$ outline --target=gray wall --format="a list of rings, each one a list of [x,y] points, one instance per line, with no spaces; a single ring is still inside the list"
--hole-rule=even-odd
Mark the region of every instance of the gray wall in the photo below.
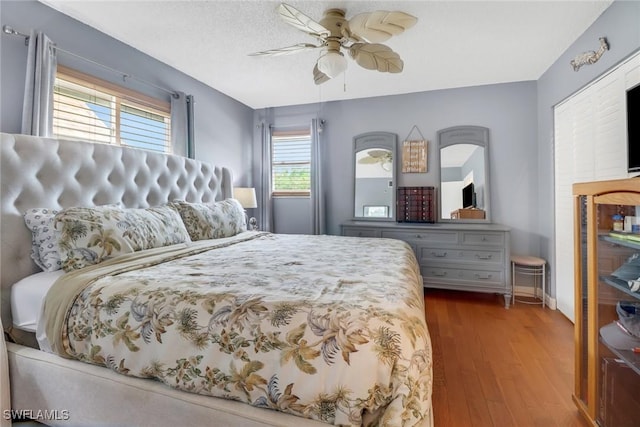
[[[45,32],[59,47],[113,68],[144,79],[158,86],[187,93],[195,96],[195,121],[196,157],[200,160],[229,167],[233,170],[236,186],[249,184],[252,164],[253,120],[253,109],[195,80],[173,68],[146,55],[137,50],[35,1],[1,1],[0,20],[2,25],[8,25],[27,35],[33,28]],[[20,133],[21,115],[27,51],[23,38],[2,34],[0,38],[1,63],[0,100],[0,131],[10,133]],[[58,59],[59,63],[122,85],[122,77],[61,52]],[[125,86],[162,99],[169,99],[168,94],[129,79]]]
[[[340,234],[340,224],[353,218],[353,137],[365,132],[382,131],[397,133],[399,141],[404,140],[415,124],[428,141],[428,174],[399,174],[398,185],[436,185],[438,158],[436,147],[437,130],[459,125],[475,125],[490,128],[490,172],[492,215],[494,222],[512,226],[512,244],[515,251],[538,254],[537,214],[535,210],[537,193],[536,98],[536,82],[514,83],[416,93],[412,94],[276,108],[256,111],[256,123],[266,120],[278,126],[288,123],[307,123],[308,119],[315,116],[326,120],[322,138],[324,146],[324,180],[328,234]],[[291,215],[300,215],[303,210],[291,209]],[[277,215],[288,215],[281,210]]]
[[[309,197],[290,197],[282,196],[274,199],[273,206],[273,232],[285,234],[312,234],[311,207],[311,202]]]
[[[640,48],[640,2],[616,0],[593,24],[538,80],[537,127],[537,154],[538,160],[536,205],[538,221],[536,233],[538,237],[541,256],[550,261],[552,272],[551,294],[555,295],[555,284],[553,280],[554,239],[554,201],[553,118],[553,107],[560,102],[629,56]],[[599,44],[598,39],[603,36],[607,37],[611,49],[606,52],[596,64],[584,66],[577,72],[573,71],[569,63],[578,53],[598,49]]]

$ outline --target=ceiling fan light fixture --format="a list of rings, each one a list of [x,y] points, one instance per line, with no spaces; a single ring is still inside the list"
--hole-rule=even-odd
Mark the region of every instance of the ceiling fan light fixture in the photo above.
[[[319,58],[317,64],[318,70],[326,75],[331,78],[335,78],[346,70],[347,66],[347,60],[341,52],[333,51],[328,51]]]
[[[348,20],[345,17],[345,9],[335,8],[325,10],[323,18],[317,22],[292,6],[282,3],[278,8],[279,15],[286,23],[318,39],[319,44],[299,43],[292,46],[252,53],[251,56],[282,55],[313,49],[322,49],[323,52],[313,68],[313,79],[316,86],[344,73],[347,67],[347,61],[341,49],[348,51],[357,64],[364,68],[381,72],[398,73],[403,70],[403,62],[398,54],[387,46],[379,43],[401,33],[416,24],[417,18],[401,11],[378,11],[362,13]]]

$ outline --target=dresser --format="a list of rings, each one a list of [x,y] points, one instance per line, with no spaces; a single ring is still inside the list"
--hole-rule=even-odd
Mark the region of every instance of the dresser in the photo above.
[[[510,265],[510,236],[508,227],[495,224],[464,224],[442,223],[424,225],[389,222],[352,221],[342,224],[342,232],[343,236],[378,238],[387,238],[403,240],[411,246],[416,256],[423,278],[424,287],[503,294],[505,302],[505,307],[508,308],[511,300]]]

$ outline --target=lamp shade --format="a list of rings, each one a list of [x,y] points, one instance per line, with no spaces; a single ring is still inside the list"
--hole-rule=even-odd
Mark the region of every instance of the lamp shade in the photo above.
[[[234,198],[239,201],[243,208],[247,209],[252,208],[257,208],[257,204],[256,193],[254,188],[242,187],[236,187],[233,191]]]

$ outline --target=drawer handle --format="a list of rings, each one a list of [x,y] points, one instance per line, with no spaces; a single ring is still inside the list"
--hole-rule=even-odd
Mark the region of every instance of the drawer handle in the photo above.
[[[481,260],[488,260],[492,259],[492,255],[491,254],[484,256],[476,254],[476,258],[480,259]]]
[[[484,280],[488,280],[492,278],[492,275],[490,274],[485,275],[481,275],[477,273],[474,275],[476,279]]]
[[[416,236],[416,238],[421,239],[423,238],[421,234],[416,234],[415,238]]]
[[[488,239],[485,237],[487,236],[483,236],[481,240],[483,241],[487,241]]]
[[[447,257],[447,252],[441,252],[437,253],[432,251],[431,253],[433,257],[443,258]]]
[[[436,277],[445,277],[447,276],[447,272],[438,272],[432,271],[432,275]]]

